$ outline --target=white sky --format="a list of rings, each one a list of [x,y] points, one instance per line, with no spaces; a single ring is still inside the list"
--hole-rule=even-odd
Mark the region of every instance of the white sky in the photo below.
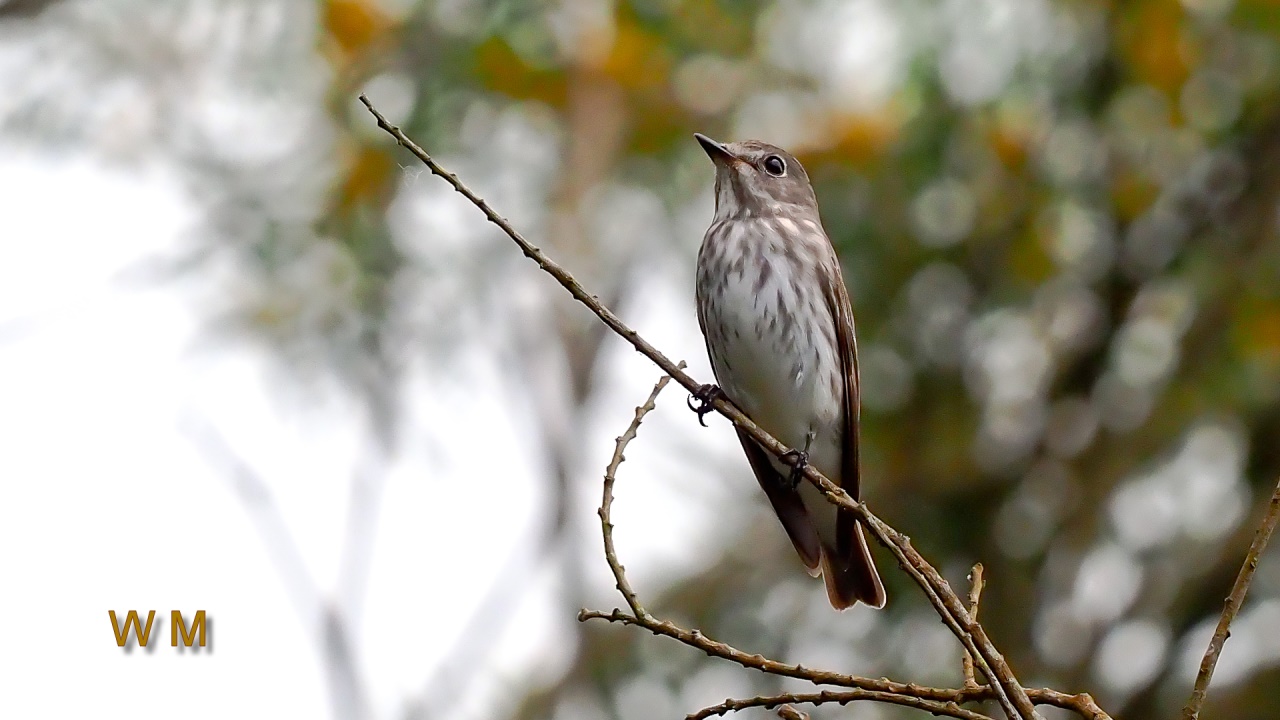
[[[197,219],[172,178],[159,169],[129,172],[0,147],[0,198],[0,414],[0,610],[9,651],[0,655],[0,717],[67,717],[128,711],[130,718],[225,717],[250,709],[254,717],[329,717],[329,698],[314,640],[226,473],[192,442],[190,426],[211,425],[269,484],[313,580],[328,595],[337,581],[349,481],[362,449],[357,407],[336,396],[311,404],[277,391],[265,359],[247,346],[204,344],[191,280],[160,285],[133,272],[143,260],[180,251]],[[410,382],[410,432],[431,435],[430,442],[410,442],[389,468],[379,512],[368,586],[357,627],[357,651],[377,717],[398,717],[405,701],[419,693],[504,562],[532,535],[542,495],[532,473],[533,455],[493,396],[450,403],[447,385],[419,376]],[[690,432],[681,389],[673,385],[630,452],[619,483],[618,541],[636,584],[653,589],[657,578],[692,570],[711,557],[707,526],[703,510],[723,504],[723,487],[704,475],[695,489],[672,462],[662,460],[664,437]],[[542,680],[554,678],[572,650],[564,644],[573,618],[548,601],[555,580],[543,572],[515,608],[516,620],[487,659],[501,663],[478,692],[519,689],[531,665]],[[658,374],[647,360],[618,344],[605,381],[621,390],[596,411],[599,441],[587,442],[585,461],[602,469],[613,442]],[[690,313],[678,314],[679,289],[657,288],[635,321],[656,342],[687,350],[696,375],[710,377]],[[107,610],[157,610],[153,652],[125,653],[115,645]],[[169,611],[209,613],[213,653],[192,656],[169,646]],[[504,493],[504,502],[480,505],[470,429],[482,423],[500,434],[483,451],[484,483]],[[585,555],[599,554],[594,512],[599,486],[591,484],[581,502]],[[601,556],[586,575],[600,607],[617,605]],[[694,439],[734,458],[731,432],[719,421]],[[479,358],[473,369],[482,386],[498,370]],[[751,496],[744,462],[732,492]],[[484,717],[487,705],[479,701],[459,716]]]
[[[0,661],[7,691],[0,695],[0,714],[9,717],[69,717],[125,707],[138,717],[170,716],[177,706],[197,717],[223,717],[253,699],[255,714],[324,717],[325,697],[309,642],[246,516],[224,482],[179,431],[177,418],[203,368],[185,356],[197,330],[197,318],[173,290],[126,289],[116,274],[150,253],[173,249],[192,218],[163,176],[135,177],[106,171],[81,161],[51,162],[9,151],[0,170],[0,193],[6,209],[0,219],[0,468],[4,499],[0,503],[0,571],[6,590],[0,600],[11,649]],[[171,609],[206,610],[213,621],[214,653],[182,656],[168,645],[167,615]],[[107,610],[157,610],[161,648],[125,655],[116,647]]]

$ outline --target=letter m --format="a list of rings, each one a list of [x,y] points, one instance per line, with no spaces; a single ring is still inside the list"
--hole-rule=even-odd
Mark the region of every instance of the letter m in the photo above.
[[[119,624],[115,610],[110,610],[109,613],[118,647],[124,647],[127,643],[130,632],[137,638],[139,645],[143,647],[147,646],[155,614],[154,610],[149,611],[145,629],[142,626],[136,610],[129,610],[123,627]]]
[[[189,632],[184,620],[180,611],[174,609],[171,614],[171,645],[177,648],[179,632],[186,647],[191,647],[196,638],[197,630],[199,639],[197,644],[201,647],[206,647],[206,613],[203,609],[196,611],[192,625]]]

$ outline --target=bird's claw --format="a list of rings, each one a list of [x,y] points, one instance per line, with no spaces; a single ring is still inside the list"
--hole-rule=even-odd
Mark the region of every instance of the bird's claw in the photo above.
[[[695,391],[691,393],[687,401],[688,408],[697,414],[698,420],[702,426],[706,427],[705,416],[714,410],[714,399],[725,396],[721,388],[713,384],[704,384]]]
[[[779,456],[781,462],[791,467],[788,482],[792,491],[796,490],[803,478],[804,472],[809,463],[809,450],[815,438],[815,434],[812,430],[806,434],[804,450],[791,449]]]
[[[803,479],[805,469],[809,463],[808,451],[792,449],[779,456],[779,460],[786,465],[790,466],[791,470],[788,479],[789,486],[791,490],[795,490]]]

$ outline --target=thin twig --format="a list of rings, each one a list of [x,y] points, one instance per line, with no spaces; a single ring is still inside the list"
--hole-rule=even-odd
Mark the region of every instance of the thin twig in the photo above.
[[[657,635],[672,638],[709,656],[726,660],[747,668],[774,675],[804,680],[819,685],[829,685],[909,696],[938,701],[961,703],[994,699],[997,693],[989,686],[956,689],[938,688],[892,681],[884,678],[875,679],[785,663],[747,652],[708,637],[697,630],[688,630],[668,621],[651,616],[637,617],[617,608],[609,613],[583,609],[578,614],[579,621],[601,620],[639,627]],[[1074,695],[1044,688],[1027,688],[1025,692],[1034,703],[1054,706],[1073,711],[1087,720],[1112,720],[1108,714],[1099,708],[1088,693]]]
[[[613,498],[613,488],[618,468],[624,460],[624,451],[628,444],[636,437],[640,425],[646,414],[654,409],[657,397],[671,379],[670,375],[665,375],[657,381],[645,403],[636,408],[634,418],[624,433],[616,439],[615,450],[606,470],[604,478],[602,502],[598,512],[602,525],[602,532],[606,559],[614,576],[617,588],[632,611],[638,617],[650,617],[640,604],[625,574],[625,569],[617,558],[613,538],[613,525],[611,521],[611,509]],[[685,363],[681,362],[678,367],[683,368]]]
[[[1000,704],[1007,717],[1028,720],[1040,720],[1040,716],[1004,658],[995,648],[982,626],[971,618],[961,602],[944,578],[912,546],[908,537],[893,529],[859,503],[852,501],[847,494],[824,477],[814,480],[806,471],[806,477],[820,487],[829,501],[854,512],[871,531],[873,535],[895,555],[900,565],[919,585],[944,622],[975,660],[975,664],[984,676],[993,680],[991,687],[994,699]]]
[[[979,562],[974,565],[969,576],[971,584],[969,595],[969,612],[974,621],[977,623],[979,603],[984,584],[983,575],[983,565]],[[975,678],[973,656],[966,650],[962,660],[963,683],[966,689],[972,689],[979,686]]]
[[[1030,699],[981,626],[972,620],[959,599],[939,573],[912,548],[908,538],[890,527],[811,466],[806,464],[803,475],[822,491],[828,501],[854,512],[878,541],[894,553],[900,563],[919,584],[944,621],[965,647],[974,654],[975,662],[986,677],[994,679],[995,698],[1009,718],[1039,719]],[[586,306],[611,329],[656,364],[666,373],[692,393],[701,386],[582,287],[570,273],[529,242],[504,218],[377,111],[365,95],[359,98],[375,118],[379,126],[473,204],[519,246],[522,252],[556,280],[577,300]],[[791,450],[761,428],[723,397],[712,399],[713,407],[750,436],[762,447],[777,458]]]
[[[1191,695],[1182,713],[1183,720],[1196,720],[1205,701],[1212,676],[1224,645],[1230,634],[1229,627],[1241,607],[1262,554],[1280,518],[1280,482],[1279,480],[1268,506],[1225,603],[1219,621],[1201,662]]]
[[[770,709],[786,703],[801,703],[815,705],[834,703],[843,705],[853,701],[867,700],[903,706],[928,712],[936,716],[946,716],[964,720],[992,720],[989,716],[966,709],[953,702],[940,702],[904,695],[856,689],[840,691],[823,691],[815,693],[789,693],[771,696],[763,696],[744,699],[730,699],[687,716],[685,720],[700,720],[756,707]]]

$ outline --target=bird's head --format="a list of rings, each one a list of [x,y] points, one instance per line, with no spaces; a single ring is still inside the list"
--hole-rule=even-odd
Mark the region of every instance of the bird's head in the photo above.
[[[697,132],[695,137],[716,166],[716,219],[783,215],[808,217],[810,213],[816,218],[817,202],[806,172],[793,155],[773,145],[753,140],[730,143],[721,143]]]

